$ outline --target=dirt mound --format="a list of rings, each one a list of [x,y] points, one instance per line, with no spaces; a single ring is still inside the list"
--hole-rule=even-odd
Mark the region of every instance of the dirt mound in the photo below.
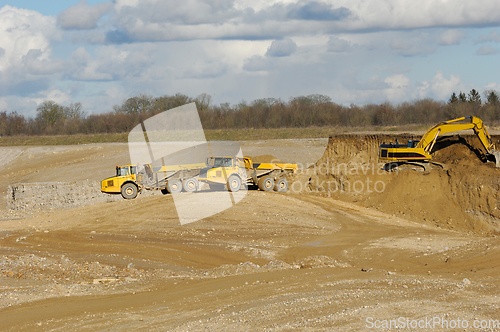
[[[433,160],[451,165],[474,166],[481,166],[486,162],[485,151],[476,137],[468,136],[464,137],[456,135],[458,136],[447,136],[437,140],[434,149]]]
[[[490,233],[498,234],[500,230],[500,205],[498,201],[500,186],[500,169],[495,168],[495,164],[487,161],[481,144],[476,136],[446,136],[439,139],[433,149],[433,160],[447,165],[447,171],[438,167],[426,172],[416,166],[392,172],[382,170],[383,163],[378,162],[378,146],[384,142],[395,142],[406,143],[408,139],[419,139],[419,137],[404,134],[402,135],[339,135],[331,136],[325,154],[316,165],[314,176],[310,178],[310,187],[327,195],[338,199],[351,201],[389,213],[401,215],[416,221],[454,230],[483,234]],[[498,144],[498,137],[494,137],[494,141]]]

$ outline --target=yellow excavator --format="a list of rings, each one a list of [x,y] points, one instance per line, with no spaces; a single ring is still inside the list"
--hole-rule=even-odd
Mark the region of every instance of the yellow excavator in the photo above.
[[[385,161],[397,163],[409,163],[417,164],[425,168],[424,163],[432,162],[432,158],[431,153],[437,138],[441,135],[457,131],[472,129],[479,139],[486,151],[486,155],[495,159],[496,167],[500,167],[500,151],[496,150],[495,145],[482,120],[474,116],[467,116],[443,122],[436,125],[428,130],[418,142],[409,139],[408,144],[390,143],[381,143],[379,150],[379,159]]]

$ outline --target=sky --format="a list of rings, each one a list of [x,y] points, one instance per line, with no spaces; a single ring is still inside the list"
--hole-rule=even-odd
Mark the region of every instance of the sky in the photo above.
[[[31,117],[36,116],[36,107],[49,99],[63,106],[79,102],[88,115],[108,112],[128,98],[142,94],[160,96],[181,93],[194,98],[203,93],[210,94],[213,104],[249,102],[262,98],[279,98],[286,102],[293,97],[315,94],[328,95],[333,102],[344,105],[391,102],[395,104],[425,98],[447,101],[453,92],[500,90],[500,0],[327,0],[323,1],[263,0],[125,0],[103,1],[98,0],[66,1],[0,0],[0,111],[15,112]]]

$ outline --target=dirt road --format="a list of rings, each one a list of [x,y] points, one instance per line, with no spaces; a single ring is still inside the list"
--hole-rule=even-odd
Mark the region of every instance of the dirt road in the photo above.
[[[250,191],[240,203],[221,213],[197,222],[181,226],[177,218],[173,198],[168,195],[141,196],[133,201],[117,200],[72,208],[35,212],[31,218],[10,218],[5,209],[0,236],[0,319],[3,330],[78,331],[113,330],[183,331],[284,330],[392,330],[397,326],[417,330],[414,324],[431,323],[434,328],[448,327],[452,330],[475,330],[499,330],[493,324],[499,320],[499,283],[500,243],[494,233],[474,232],[462,227],[448,228],[407,215],[385,211],[383,202],[375,206],[367,195],[332,195],[323,191],[280,194]],[[0,183],[29,182],[84,180],[98,180],[111,175],[115,164],[126,160],[126,145],[101,145],[53,150],[33,151],[28,148],[4,165],[9,175],[0,178]],[[301,149],[310,153],[302,162],[322,157],[326,141],[247,142],[249,155],[265,154],[292,161],[293,154],[303,156]],[[309,174],[304,174],[305,181],[311,186],[314,182]],[[387,188],[398,183],[387,179]]]

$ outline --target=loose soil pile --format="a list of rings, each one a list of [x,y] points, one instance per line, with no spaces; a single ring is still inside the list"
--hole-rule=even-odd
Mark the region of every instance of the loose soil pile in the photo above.
[[[500,206],[499,201],[500,179],[500,168],[495,168],[495,162],[488,162],[484,156],[484,150],[476,136],[448,136],[440,138],[433,149],[433,161],[444,163],[447,169],[436,166],[429,171],[423,171],[423,167],[403,166],[396,171],[390,172],[383,170],[383,164],[378,161],[378,149],[381,142],[396,142],[405,143],[410,139],[419,140],[418,136],[404,134],[391,136],[385,135],[337,135],[331,137],[324,155],[317,163],[310,181],[310,189],[321,191],[326,195],[339,199],[353,202],[389,213],[404,216],[412,220],[444,228],[481,234],[498,234],[500,230]],[[494,140],[498,143],[498,136]]]

